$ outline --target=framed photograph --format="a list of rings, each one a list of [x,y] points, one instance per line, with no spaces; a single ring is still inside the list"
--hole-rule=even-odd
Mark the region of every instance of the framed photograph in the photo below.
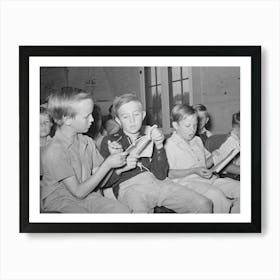
[[[204,233],[216,232],[231,233],[261,232],[261,46],[19,46],[20,150],[20,233],[49,232],[138,233]],[[82,122],[86,123],[82,129]]]

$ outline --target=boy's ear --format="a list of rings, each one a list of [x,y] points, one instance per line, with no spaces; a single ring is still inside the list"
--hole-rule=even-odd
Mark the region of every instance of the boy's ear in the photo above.
[[[142,111],[142,121],[145,119],[146,115],[146,111]]]
[[[72,123],[72,118],[68,116],[64,116],[63,119],[63,124],[67,125],[71,125]]]
[[[172,125],[175,130],[179,129],[178,128],[178,123],[176,122],[172,122]]]

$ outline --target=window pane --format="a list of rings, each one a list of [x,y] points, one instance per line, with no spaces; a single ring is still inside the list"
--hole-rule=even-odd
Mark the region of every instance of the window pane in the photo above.
[[[185,78],[189,78],[189,67],[182,67],[182,72],[183,80]]]
[[[156,107],[157,105],[157,117],[156,124],[160,127],[162,127],[162,96],[161,98],[162,92],[162,88],[163,87],[159,86],[157,88],[158,92],[157,99]]]
[[[161,92],[161,86],[156,86],[158,87],[152,87],[151,86],[150,91],[146,96],[146,104],[147,112],[146,121],[147,125],[152,125],[157,124],[160,128],[162,125],[162,111]]]
[[[189,78],[188,80],[184,80],[183,83],[183,103],[186,104],[190,104],[189,95],[190,89]]]
[[[161,67],[156,67],[157,79],[157,84],[161,84]]]
[[[155,73],[155,67],[151,67],[151,85],[155,85],[156,84]]]
[[[173,105],[182,104],[182,100],[181,87],[181,83],[180,81],[178,82],[173,82],[172,84],[173,100]]]
[[[181,67],[172,67],[172,81],[176,80],[180,80],[181,79],[180,68]]]

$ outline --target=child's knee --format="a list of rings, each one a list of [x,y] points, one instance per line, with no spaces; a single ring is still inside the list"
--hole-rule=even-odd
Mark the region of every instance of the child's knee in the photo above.
[[[213,202],[209,199],[205,197],[201,196],[197,201],[197,203],[199,207],[200,213],[212,213],[213,211]]]
[[[132,211],[129,207],[120,203],[117,203],[114,208],[114,211],[112,212],[117,213],[131,213]]]

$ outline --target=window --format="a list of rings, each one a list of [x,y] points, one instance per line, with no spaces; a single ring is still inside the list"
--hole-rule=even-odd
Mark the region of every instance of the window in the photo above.
[[[165,132],[171,132],[170,114],[174,105],[179,104],[188,104],[192,105],[192,90],[191,67],[145,67],[145,100],[147,115],[147,124],[156,124],[164,129]]]
[[[161,94],[162,96],[161,74],[161,69],[158,67],[147,67],[145,68],[146,94],[146,111],[147,115],[146,118],[147,124],[156,124],[160,127],[162,127],[162,101]]]

